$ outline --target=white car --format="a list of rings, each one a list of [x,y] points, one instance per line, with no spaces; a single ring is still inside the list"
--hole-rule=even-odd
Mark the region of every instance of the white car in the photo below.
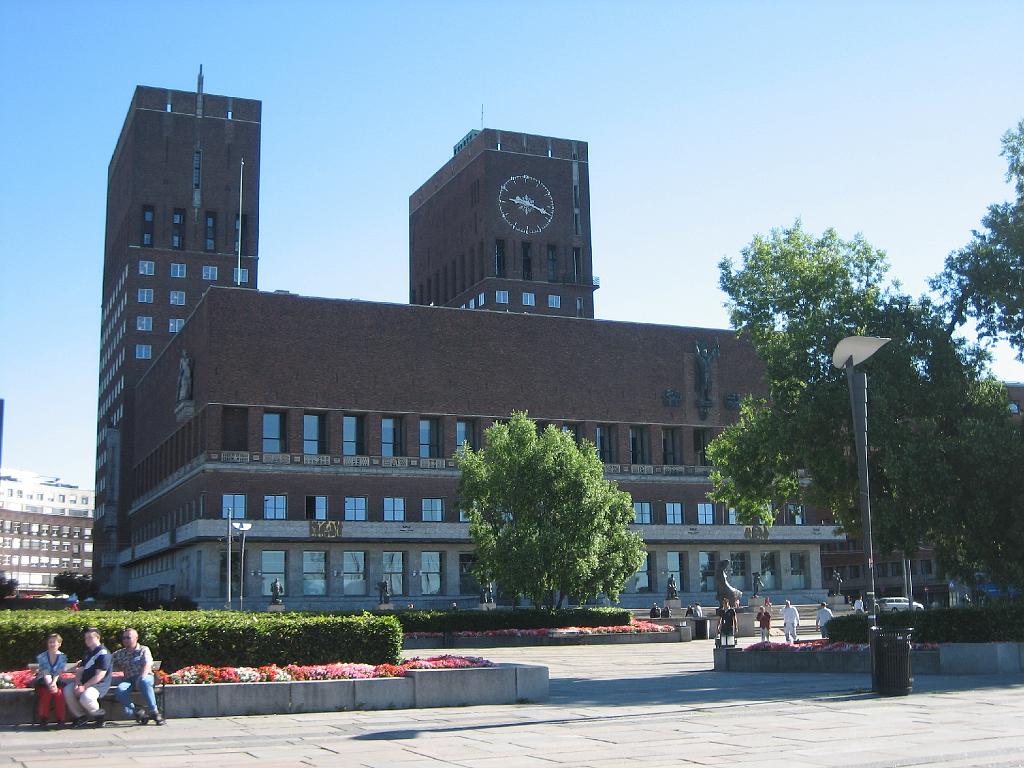
[[[884,612],[914,610],[924,610],[924,606],[916,601],[911,604],[906,597],[883,597],[876,600],[877,612]]]

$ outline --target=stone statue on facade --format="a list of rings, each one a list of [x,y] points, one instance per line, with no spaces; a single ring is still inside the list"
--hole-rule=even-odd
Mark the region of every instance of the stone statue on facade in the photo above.
[[[179,363],[179,369],[177,387],[177,402],[192,400],[193,396],[193,358],[183,349]]]
[[[282,584],[277,577],[271,582],[270,590],[272,599],[271,601],[271,605],[282,605],[282,598],[284,591]]]
[[[678,600],[678,589],[676,580],[674,574],[669,574],[666,587],[666,600]]]
[[[727,599],[730,605],[741,598],[742,591],[732,586],[728,580],[728,574],[730,571],[731,560],[727,559],[723,559],[717,563],[715,576],[716,594],[719,604],[723,599]]]
[[[696,404],[702,419],[706,418],[713,403],[711,399],[712,381],[712,364],[719,356],[720,350],[717,344],[713,349],[705,342],[698,339],[695,343],[695,356],[697,367],[695,381],[695,389],[697,393],[697,399]]]
[[[834,595],[838,596],[842,596],[842,589],[843,581],[839,569],[833,569],[832,575],[833,591]]]
[[[753,575],[753,597],[757,597],[764,586],[763,581],[759,572],[755,572]]]
[[[377,583],[379,595],[379,604],[384,605],[390,604],[391,600],[391,595],[389,585],[386,580],[382,580]]]

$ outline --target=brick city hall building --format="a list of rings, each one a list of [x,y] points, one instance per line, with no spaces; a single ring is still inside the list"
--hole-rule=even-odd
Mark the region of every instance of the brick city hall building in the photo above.
[[[799,505],[787,505],[769,532],[736,524],[729,510],[711,502],[704,447],[736,414],[742,395],[765,392],[761,364],[750,346],[726,330],[601,321],[595,316],[587,143],[490,129],[467,134],[446,164],[410,197],[410,305],[295,296],[257,291],[260,102],[203,94],[193,93],[138,87],[111,163],[105,272],[96,512],[97,577],[108,591],[130,591],[161,599],[185,595],[208,607],[224,606],[227,577],[225,540],[232,522],[247,524],[244,543],[234,536],[232,595],[244,589],[247,607],[265,607],[274,578],[282,583],[289,608],[360,608],[377,604],[377,582],[388,581],[395,602],[419,607],[477,603],[479,588],[470,574],[474,549],[458,507],[454,451],[464,440],[479,448],[487,426],[517,409],[595,444],[608,477],[630,493],[649,557],[621,596],[627,606],[659,601],[672,574],[685,601],[713,602],[715,562],[731,559],[734,584],[749,589],[756,571],[769,595],[807,601],[822,595],[820,546],[839,540],[832,522]],[[242,159],[241,281],[237,278],[240,167]]]

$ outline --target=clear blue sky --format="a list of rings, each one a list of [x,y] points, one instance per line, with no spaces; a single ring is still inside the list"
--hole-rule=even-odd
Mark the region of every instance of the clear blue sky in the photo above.
[[[1024,2],[743,2],[739,3],[509,2],[63,2],[0,0],[0,134],[4,151],[0,214],[2,266],[0,397],[7,399],[3,463],[92,485],[106,168],[135,84],[192,89],[201,62],[208,92],[263,100],[260,284],[262,289],[395,302],[407,301],[407,196],[450,156],[452,145],[479,122],[482,103],[486,126],[585,140],[590,144],[594,263],[602,282],[595,306],[599,318],[710,326],[727,325],[716,265],[723,255],[735,256],[754,235],[801,218],[814,232],[833,225],[846,237],[860,232],[890,255],[894,276],[917,294],[950,251],[966,243],[989,204],[1011,198],[999,152],[999,137],[1024,116]],[[994,372],[1005,380],[1024,380],[1024,367],[1001,350]]]

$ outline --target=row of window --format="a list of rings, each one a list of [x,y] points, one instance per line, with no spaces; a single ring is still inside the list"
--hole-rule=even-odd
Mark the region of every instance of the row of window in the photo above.
[[[289,451],[286,413],[268,411],[263,413],[261,449],[267,453],[284,453]],[[327,436],[327,414],[303,414],[303,452],[307,454],[324,454],[329,452]],[[225,450],[247,450],[247,414],[245,409],[225,408],[223,442]],[[344,415],[342,421],[342,455],[366,455],[366,418],[362,415]],[[442,425],[439,418],[420,418],[418,454],[421,458],[437,458],[443,455]],[[404,456],[404,426],[402,417],[381,417],[381,456],[389,457]],[[476,447],[477,426],[475,420],[457,420],[455,432],[456,447],[467,442],[472,449]]]
[[[268,453],[285,453],[292,449],[288,441],[287,412],[265,411],[263,415],[261,450]],[[222,443],[224,450],[248,451],[248,412],[242,408],[224,408]],[[419,442],[413,453],[421,458],[436,458],[446,455],[441,418],[421,417],[418,422]],[[303,417],[303,452],[307,454],[324,454],[329,452],[326,413],[305,413]],[[362,415],[344,415],[342,423],[342,455],[367,455],[366,434],[366,417]],[[380,456],[406,456],[404,419],[398,416],[382,416]],[[628,426],[628,464],[647,465],[652,463],[651,440],[651,427],[644,425]],[[605,463],[618,463],[618,425],[598,424],[595,430],[595,444],[600,459]],[[666,465],[683,465],[683,430],[679,427],[661,427],[662,463]],[[460,419],[456,421],[454,449],[467,442],[472,449],[478,446],[476,420]],[[702,466],[707,464],[706,449],[714,435],[709,428],[694,428],[692,432],[694,462]],[[573,434],[578,443],[582,441],[582,426],[567,422],[559,427]],[[538,431],[543,431],[547,422],[537,422]]]
[[[153,317],[146,315],[140,315],[136,317],[136,330],[146,332],[152,331],[153,327]],[[178,331],[183,327],[185,320],[182,318],[170,318],[168,321],[168,328],[169,332],[174,333]]]
[[[7,533],[48,536],[60,536],[66,538],[91,538],[92,529],[66,525],[39,523],[30,523],[26,521],[3,519],[0,523],[0,531]]]
[[[11,549],[20,549],[46,551],[63,551],[77,554],[83,551],[92,552],[92,543],[83,544],[73,543],[73,544],[45,539],[36,539],[0,536],[0,548]]]
[[[139,275],[154,276],[156,272],[156,263],[151,260],[138,260]],[[187,278],[187,264],[171,262],[170,267],[170,278]],[[219,274],[219,267],[214,265],[202,265],[202,280],[217,281]],[[234,282],[248,283],[248,269],[234,267],[232,277]]]
[[[182,251],[185,247],[186,223],[186,210],[181,208],[174,208],[171,217],[170,240],[171,249]],[[142,205],[140,242],[143,247],[153,247],[155,243],[154,231],[155,219],[155,208],[151,205]],[[204,249],[209,252],[216,252],[218,219],[218,213],[214,211],[206,211],[203,220],[202,230]],[[194,189],[200,189],[201,171],[201,153],[196,151],[194,167]],[[234,217],[234,237],[232,251],[238,251],[239,221],[237,213]],[[242,229],[246,229],[247,215],[242,215]]]
[[[368,594],[367,563],[367,551],[345,551],[341,553],[340,561],[332,565],[327,550],[306,550],[301,553],[302,563],[301,585],[294,589],[288,574],[288,558],[290,553],[284,550],[262,550],[257,554],[258,570],[250,575],[260,578],[262,596],[271,596],[271,584],[277,579],[284,591],[284,595],[324,596],[329,594],[330,576],[341,581],[341,594],[348,596],[364,596]],[[418,582],[418,595],[443,595],[445,553],[438,551],[421,551],[415,560],[409,560],[408,553],[401,551],[380,552],[380,579],[388,583],[391,595],[400,596],[409,594],[413,583]],[[480,589],[470,572],[475,560],[471,553],[459,554],[460,594],[474,594]],[[236,557],[232,563],[232,580],[236,593],[241,573],[239,561]],[[219,585],[224,585],[227,571],[225,555],[221,552]]]
[[[536,297],[534,292],[527,292],[523,291],[521,295],[521,305],[531,307],[536,305]],[[495,292],[495,302],[499,304],[509,305],[509,292],[505,290],[499,290]],[[560,295],[554,294],[549,294],[547,298],[547,307],[556,309],[561,307],[561,300]],[[583,298],[577,298],[578,311],[582,311],[583,305]],[[473,309],[475,307],[471,299],[467,308]],[[462,308],[466,308],[465,304]]]
[[[284,494],[268,494],[263,496],[262,518],[269,520],[288,520],[288,496]],[[329,498],[325,495],[305,495],[304,515],[307,520],[330,520]],[[407,505],[405,497],[383,497],[380,519],[390,522],[406,522]],[[346,521],[366,521],[368,517],[368,498],[364,496],[345,496],[342,519]],[[245,518],[247,514],[247,498],[245,494],[223,494],[222,499],[222,518]],[[443,522],[445,506],[443,498],[421,498],[419,506],[419,519],[423,522]],[[464,513],[460,510],[460,522],[467,522]]]
[[[722,524],[735,525],[739,524],[737,512],[733,507],[716,517],[716,505],[708,502],[696,503],[696,517],[686,521],[684,503],[667,501],[664,505],[664,524],[673,525],[696,522],[701,525],[709,525]],[[785,514],[778,514],[778,524],[804,525],[806,520],[803,505],[790,503],[784,506]],[[654,521],[652,513],[652,503],[645,501],[633,501],[634,524],[652,524]]]
[[[470,248],[469,254],[462,254],[437,270],[415,289],[412,302],[422,304],[445,304],[487,276],[485,272],[483,245],[482,240],[478,249]],[[566,255],[566,266],[562,269],[557,244],[546,244],[546,277],[549,282],[565,282],[580,283],[584,282],[583,267],[583,252],[581,247],[571,247],[571,255]],[[533,242],[521,241],[519,250],[520,254],[518,275],[524,280],[533,281],[535,277]],[[506,240],[496,239],[493,266],[493,276],[499,278],[511,277],[517,271],[507,269],[506,258]],[[484,306],[482,293],[477,306]]]
[[[563,280],[575,283],[582,282],[583,274],[583,255],[581,247],[571,247],[571,260],[567,266],[567,270],[563,273],[559,265],[558,247],[553,244],[548,244],[546,254],[546,277],[549,282],[559,282]],[[529,241],[521,241],[519,263],[521,280],[534,280],[533,244]],[[506,240],[497,238],[495,242],[494,267],[494,276],[498,278],[507,277]]]
[[[83,494],[80,498],[78,495],[56,494],[49,494],[44,497],[43,493],[26,492],[21,489],[9,487],[6,490],[6,497],[11,498],[44,501],[52,503],[56,501],[61,503],[82,504],[89,504],[91,497],[87,494]]]
[[[0,565],[23,566],[52,566],[64,568],[79,567],[92,568],[92,559],[87,559],[38,555],[8,555],[0,554]]]

